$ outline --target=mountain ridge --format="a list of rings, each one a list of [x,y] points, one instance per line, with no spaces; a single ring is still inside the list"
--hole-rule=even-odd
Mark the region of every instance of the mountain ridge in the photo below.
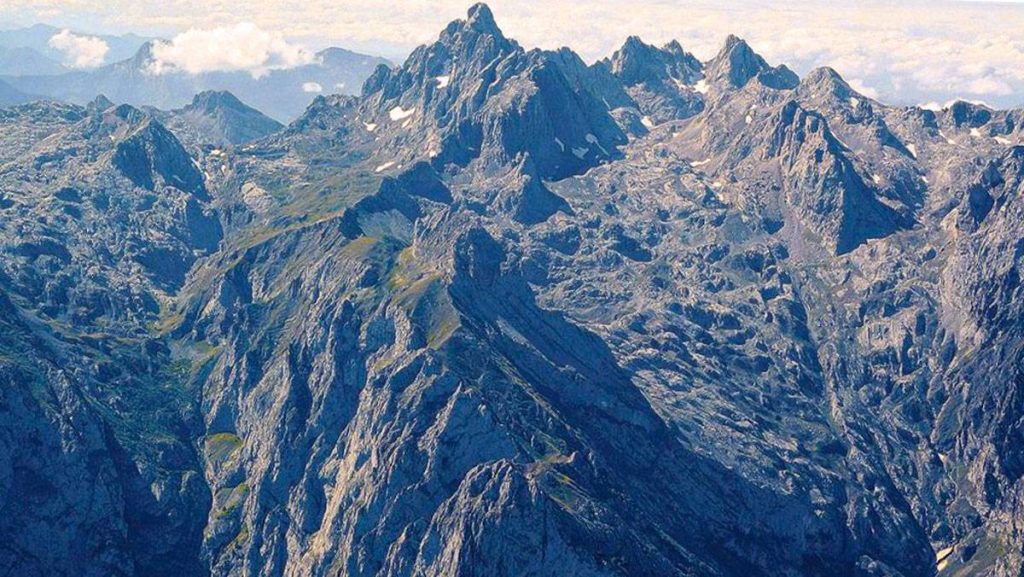
[[[329,48],[318,52],[314,63],[287,69],[272,70],[258,79],[247,72],[211,72],[192,74],[174,71],[156,73],[153,69],[152,39],[141,45],[132,56],[91,70],[71,71],[56,75],[4,76],[3,80],[24,91],[78,104],[86,104],[101,92],[119,101],[165,109],[177,108],[187,105],[197,93],[209,90],[226,90],[236,94],[278,120],[289,120],[300,114],[314,96],[309,91],[311,86],[320,91],[354,92],[377,63],[387,63],[385,59],[363,55],[341,48]]]
[[[377,67],[360,95],[321,95],[290,125],[216,147],[163,113],[98,99],[88,106],[36,102],[0,110],[0,213],[0,377],[7,402],[0,405],[0,464],[11,463],[0,562],[25,574],[146,575],[842,575],[908,577],[963,574],[1016,575],[1024,565],[1021,370],[1022,113],[956,103],[943,112],[885,105],[858,93],[829,68],[799,78],[732,36],[711,62],[696,62],[675,42],[660,49],[630,38],[616,56],[588,67],[572,50],[526,50],[502,33],[488,7],[479,3],[396,68]],[[245,128],[253,111],[236,98],[209,92],[187,106],[196,113],[245,112],[217,117],[225,128]]]

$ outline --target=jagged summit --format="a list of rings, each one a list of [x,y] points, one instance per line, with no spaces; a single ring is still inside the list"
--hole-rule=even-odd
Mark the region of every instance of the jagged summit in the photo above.
[[[465,25],[469,28],[480,33],[503,37],[502,33],[497,25],[492,12],[488,5],[484,3],[477,3],[468,9]]]
[[[617,147],[625,143],[625,135],[612,117],[601,87],[591,80],[581,59],[570,52],[528,51],[501,35],[488,8],[481,4],[471,8],[465,20],[452,21],[435,43],[417,48],[399,69],[379,68],[365,84],[360,117],[388,147],[395,147],[395,153],[408,157],[411,153],[439,165],[446,163],[464,165],[476,159],[505,162],[528,152],[543,178],[558,178],[577,173],[618,155]]]
[[[621,48],[609,58],[595,64],[595,69],[604,70],[619,81],[626,89],[635,105],[645,117],[644,124],[651,125],[669,120],[685,118],[698,113],[703,109],[703,86],[697,86],[704,76],[703,64],[691,54],[686,52],[677,41],[673,41],[660,48],[645,43],[638,36],[630,36]]]
[[[798,77],[784,65],[772,67],[758,54],[752,49],[746,41],[734,35],[729,35],[722,49],[707,65],[707,75],[712,79],[720,83],[726,83],[736,88],[743,88],[751,79],[759,78],[764,85],[772,88],[783,89],[790,89],[795,87],[799,81]]]
[[[473,6],[468,10],[466,19],[452,21],[440,35],[439,42],[452,48],[452,55],[465,55],[478,50],[489,55],[494,48],[502,52],[514,49],[518,45],[506,38],[498,26],[490,9],[486,4],[480,3]]]
[[[610,69],[627,87],[643,83],[653,83],[671,79],[686,84],[691,84],[701,77],[704,65],[695,57],[685,51],[677,41],[673,41],[660,48],[644,43],[638,36],[630,36],[619,50],[614,53],[610,60]]]

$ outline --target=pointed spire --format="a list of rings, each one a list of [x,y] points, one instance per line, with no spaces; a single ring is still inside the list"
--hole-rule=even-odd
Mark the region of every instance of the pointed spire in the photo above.
[[[92,112],[102,112],[114,106],[114,103],[108,99],[105,95],[99,94],[87,105],[87,109]]]
[[[479,44],[496,48],[501,51],[507,51],[514,48],[515,43],[507,39],[496,24],[493,14],[487,4],[479,3],[471,7],[468,12],[466,20],[457,20],[450,23],[441,35],[440,42],[450,47],[461,46],[472,51]]]
[[[718,69],[720,76],[724,76],[733,86],[738,88],[743,86],[761,71],[768,68],[767,63],[749,47],[746,41],[734,35],[729,35],[722,50],[714,60],[719,63]]]
[[[709,75],[713,80],[727,82],[737,89],[744,86],[752,79],[760,76],[763,84],[772,88],[781,89],[787,89],[795,87],[799,80],[795,74],[784,66],[772,68],[765,60],[752,49],[746,41],[734,35],[728,35],[722,50],[708,65]]]
[[[484,3],[477,3],[469,9],[466,22],[467,27],[480,33],[498,36],[503,36],[496,23],[492,12],[488,6]]]

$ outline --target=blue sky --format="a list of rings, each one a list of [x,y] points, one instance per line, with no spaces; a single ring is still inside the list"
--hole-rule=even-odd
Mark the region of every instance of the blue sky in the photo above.
[[[1024,105],[1024,0],[999,2],[910,0],[905,2],[800,0],[781,3],[755,0],[573,0],[494,0],[489,2],[503,31],[527,47],[556,48],[567,44],[589,61],[608,55],[632,33],[654,44],[676,39],[701,58],[711,58],[730,32],[743,37],[772,63],[786,63],[802,74],[819,65],[831,65],[868,96],[900,104],[942,103],[958,97],[1003,107]],[[269,0],[241,3],[233,0],[5,0],[0,8],[0,27],[8,28],[43,21],[78,31],[114,33],[134,32],[178,39],[166,53],[196,71],[205,67],[266,68],[268,58],[278,67],[305,62],[311,51],[332,44],[401,59],[413,46],[433,40],[448,21],[462,16],[471,2],[455,0]],[[247,45],[247,53],[227,57],[210,46]],[[92,66],[96,61],[96,45],[91,53],[69,53],[69,57]],[[89,49],[88,41],[64,38],[69,50]]]

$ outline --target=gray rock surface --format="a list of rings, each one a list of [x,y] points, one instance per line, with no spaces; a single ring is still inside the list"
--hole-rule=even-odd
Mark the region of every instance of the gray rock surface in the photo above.
[[[0,568],[22,575],[854,575],[868,576],[1019,575],[1024,567],[1024,460],[1021,281],[1024,174],[1022,113],[957,103],[940,112],[886,106],[858,93],[829,68],[799,78],[732,37],[713,61],[698,63],[676,44],[658,50],[632,38],[611,60],[588,67],[569,51],[526,51],[502,34],[487,6],[477,5],[397,69],[378,68],[359,97],[321,96],[291,125],[253,141],[211,150],[174,119],[99,100],[86,107],[40,103],[0,111],[5,146],[0,149],[0,376],[5,385],[0,408]]]
[[[192,146],[212,148],[222,148],[246,143],[265,137],[282,129],[283,125],[237,99],[232,93],[224,91],[205,91],[196,95],[188,106],[165,113],[155,109],[149,111],[185,143]]]

